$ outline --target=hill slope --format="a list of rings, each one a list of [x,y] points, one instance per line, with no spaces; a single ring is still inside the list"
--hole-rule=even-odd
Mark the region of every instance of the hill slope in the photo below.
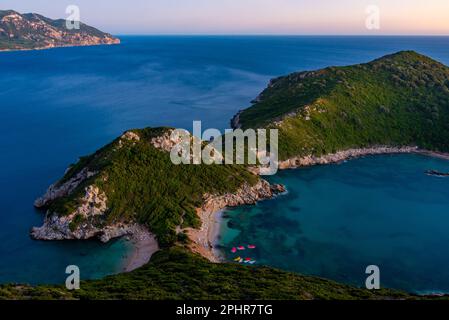
[[[108,34],[87,25],[80,23],[80,30],[74,29],[70,30],[66,28],[66,21],[62,19],[54,20],[45,17],[34,13],[25,14],[21,14],[11,10],[0,10],[0,51],[8,50],[41,49],[66,46],[79,46],[105,44],[119,44],[120,40]]]
[[[261,299],[276,300],[280,299],[293,300],[316,299],[413,299],[420,298],[397,291],[384,289],[372,291],[343,285],[327,280],[314,277],[303,276],[292,273],[265,267],[247,267],[236,264],[213,264],[204,259],[181,248],[177,247],[156,253],[149,264],[133,272],[107,277],[101,280],[91,281],[83,281],[80,286],[81,290],[69,291],[63,286],[43,286],[33,287],[21,285],[8,285],[0,286],[0,298],[7,299],[148,299],[152,300],[171,299],[211,299],[215,300],[228,299],[253,300]]]
[[[311,155],[318,156],[352,148],[364,148],[378,145],[399,146],[414,146],[435,151],[449,151],[449,67],[413,51],[405,51],[389,55],[365,64],[343,67],[331,67],[315,71],[295,73],[272,80],[268,88],[264,90],[251,107],[241,112],[233,125],[249,128],[271,127],[280,129],[279,145],[280,159]]]
[[[201,226],[197,211],[211,195],[222,196],[230,193],[231,200],[243,188],[243,194],[249,196],[248,202],[252,202],[260,194],[267,197],[271,195],[270,185],[248,171],[243,166],[233,165],[175,165],[171,162],[169,150],[179,141],[171,139],[172,128],[147,128],[127,132],[92,155],[81,158],[79,162],[71,166],[62,179],[50,187],[45,195],[34,203],[36,207],[49,209],[43,227],[33,229],[32,236],[37,239],[50,240],[100,238],[104,241],[127,234],[127,228],[134,223],[147,226],[156,236],[161,245],[172,245],[177,239],[176,229]],[[253,198],[252,191],[257,192]]]

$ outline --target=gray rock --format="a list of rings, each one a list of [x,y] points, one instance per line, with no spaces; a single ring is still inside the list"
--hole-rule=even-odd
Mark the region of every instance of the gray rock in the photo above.
[[[54,200],[68,195],[72,193],[74,189],[75,189],[83,182],[87,179],[97,174],[97,172],[92,172],[85,168],[76,175],[63,183],[58,182],[51,185],[43,196],[37,199],[34,203],[34,207],[41,208],[47,206],[50,202]]]

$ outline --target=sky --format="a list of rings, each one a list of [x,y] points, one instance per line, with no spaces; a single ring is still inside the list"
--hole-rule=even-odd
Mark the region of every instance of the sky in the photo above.
[[[68,5],[77,5],[80,10],[81,21],[111,33],[120,35],[131,34],[274,34],[321,35],[449,35],[449,0],[119,0],[0,0],[0,9],[12,9],[22,13],[35,12],[53,18],[64,18],[68,16],[65,12]]]

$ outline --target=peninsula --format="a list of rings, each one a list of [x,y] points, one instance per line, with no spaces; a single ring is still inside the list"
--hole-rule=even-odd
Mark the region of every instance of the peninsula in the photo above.
[[[231,122],[234,127],[245,128],[279,128],[279,156],[281,169],[317,164],[337,162],[349,158],[372,154],[411,152],[422,152],[428,154],[427,149],[437,156],[449,150],[449,68],[441,63],[413,51],[402,51],[375,60],[368,63],[342,67],[330,67],[320,70],[298,72],[271,80],[270,84],[253,102],[251,107],[238,113]]]
[[[107,33],[102,32],[88,25],[80,23],[80,29],[68,29],[66,26],[66,20],[62,19],[55,20],[33,13],[21,14],[12,10],[0,10],[0,51],[49,49],[57,47],[78,46],[104,45],[111,44],[119,44],[120,40]]]

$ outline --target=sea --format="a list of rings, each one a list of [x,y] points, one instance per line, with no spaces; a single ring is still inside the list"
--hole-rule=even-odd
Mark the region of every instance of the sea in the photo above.
[[[0,262],[0,283],[64,283],[67,265],[79,265],[82,279],[94,279],[121,272],[134,247],[124,238],[103,245],[97,241],[42,242],[29,239],[30,227],[41,226],[45,213],[33,208],[34,199],[43,194],[48,186],[62,176],[66,168],[80,157],[93,152],[128,129],[163,126],[191,129],[193,120],[202,120],[202,128],[229,129],[229,121],[236,112],[249,106],[251,101],[265,88],[270,79],[290,72],[361,63],[401,50],[415,50],[449,65],[449,37],[274,36],[121,36],[121,45],[65,48],[0,53]],[[449,170],[449,161],[414,155],[368,157],[341,164],[284,171],[269,179],[285,184],[290,192],[273,200],[262,202],[256,206],[229,210],[222,226],[221,239],[223,250],[230,260],[229,247],[242,243],[253,243],[257,247],[250,252],[258,263],[363,286],[366,265],[379,265],[382,285],[406,290],[432,292],[449,291],[449,193],[449,180],[424,175],[426,169]]]

